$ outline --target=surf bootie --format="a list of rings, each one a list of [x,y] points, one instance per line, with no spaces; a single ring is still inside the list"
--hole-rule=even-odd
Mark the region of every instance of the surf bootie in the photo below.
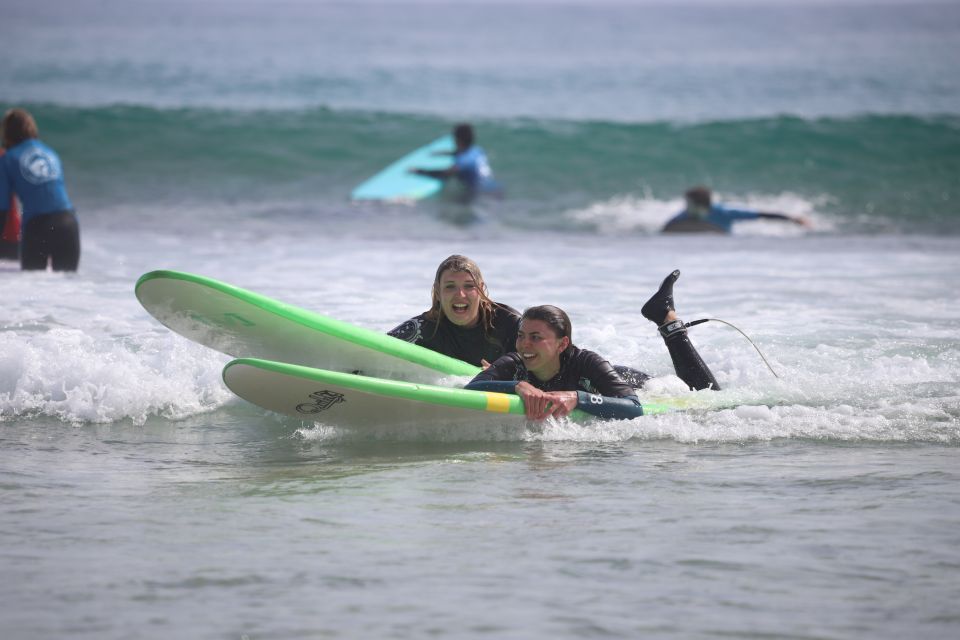
[[[640,313],[647,319],[659,326],[663,325],[666,317],[669,311],[674,310],[673,293],[673,285],[680,275],[680,270],[673,270],[663,281],[659,289],[643,306]]]

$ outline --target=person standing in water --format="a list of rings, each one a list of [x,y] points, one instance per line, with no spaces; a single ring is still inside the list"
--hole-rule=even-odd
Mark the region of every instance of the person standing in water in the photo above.
[[[685,196],[686,205],[684,210],[668,221],[661,231],[665,233],[704,232],[723,233],[731,233],[734,222],[745,220],[767,219],[787,221],[808,228],[810,224],[806,218],[777,213],[762,212],[745,209],[737,209],[712,203],[712,194],[709,188],[702,186],[697,186],[686,191]]]
[[[444,181],[455,177],[464,188],[468,199],[481,194],[502,194],[502,189],[500,185],[495,179],[485,151],[475,143],[475,134],[471,124],[462,123],[456,125],[453,129],[455,148],[452,153],[453,163],[450,167],[443,169],[428,169],[412,168],[410,172]]]
[[[80,255],[80,239],[77,218],[65,187],[61,162],[55,151],[39,140],[38,128],[31,114],[23,109],[12,109],[6,112],[0,125],[5,153],[0,159],[0,229],[7,220],[11,196],[15,195],[19,198],[22,208],[20,252],[21,270],[45,270],[50,263],[54,271],[77,271]]]

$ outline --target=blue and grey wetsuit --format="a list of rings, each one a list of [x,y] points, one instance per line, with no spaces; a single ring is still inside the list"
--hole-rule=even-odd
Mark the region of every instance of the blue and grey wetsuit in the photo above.
[[[686,210],[680,213],[667,222],[663,229],[664,232],[685,231],[706,231],[711,230],[731,234],[734,223],[741,220],[772,219],[779,220],[792,220],[789,216],[777,213],[768,213],[747,209],[740,209],[719,205],[712,205],[706,216],[693,214]]]

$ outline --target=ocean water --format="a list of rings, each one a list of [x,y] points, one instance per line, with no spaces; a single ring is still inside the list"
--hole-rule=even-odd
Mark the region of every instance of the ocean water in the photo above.
[[[960,454],[960,75],[960,8],[955,3],[341,2],[41,1],[3,8],[0,35],[12,53],[0,78],[0,107],[27,106],[36,116],[44,139],[59,151],[81,223],[83,253],[77,274],[20,273],[11,262],[0,267],[0,564],[0,637],[7,638],[898,638],[948,638],[960,633]],[[453,252],[478,261],[495,299],[516,306],[555,303],[571,313],[575,343],[656,375],[642,397],[681,404],[685,411],[622,422],[532,425],[512,430],[483,422],[463,430],[382,427],[365,433],[273,415],[233,397],[219,377],[228,358],[172,334],[138,306],[133,284],[147,270],[170,268],[202,274],[382,332],[426,308],[434,267]],[[408,205],[355,205],[349,189],[389,162],[462,120],[472,121],[508,197],[470,209],[442,201]],[[690,333],[724,390],[692,393],[675,377],[663,343],[638,309],[673,268],[683,271],[675,292],[680,317],[725,319],[750,336],[774,371],[741,334],[720,322],[698,325]],[[772,222],[741,223],[730,237],[666,237],[656,231],[679,207],[685,187],[708,183],[722,200],[809,217],[812,231]]]

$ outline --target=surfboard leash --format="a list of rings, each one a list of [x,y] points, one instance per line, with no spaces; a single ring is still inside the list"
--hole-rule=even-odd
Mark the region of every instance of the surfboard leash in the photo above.
[[[769,363],[764,355],[750,337],[736,326],[731,323],[721,319],[713,318],[705,318],[692,321],[684,324],[685,329],[693,326],[705,323],[711,321],[719,322],[729,326],[738,331],[754,348],[764,363],[775,377],[779,379],[780,377]]]

